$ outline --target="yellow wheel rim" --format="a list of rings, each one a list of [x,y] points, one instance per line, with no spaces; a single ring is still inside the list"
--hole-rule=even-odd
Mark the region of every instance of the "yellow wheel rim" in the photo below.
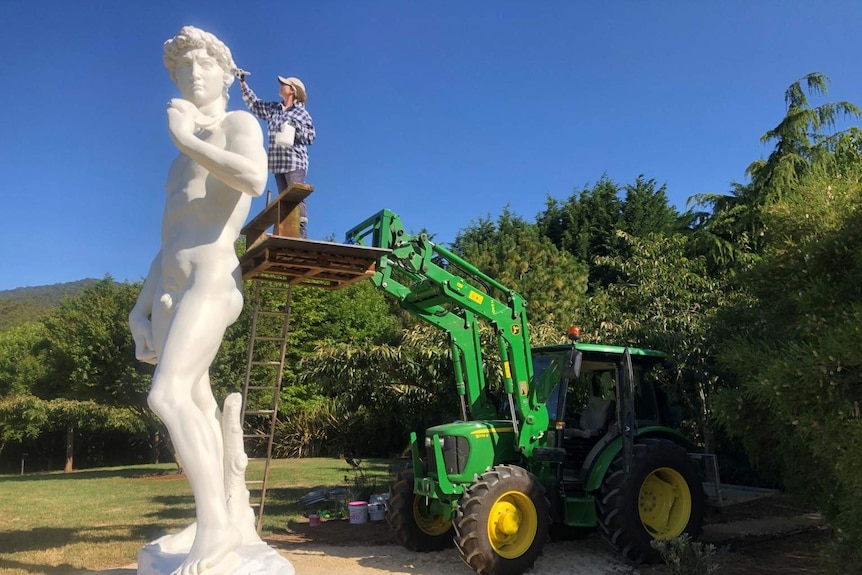
[[[416,523],[420,530],[431,536],[437,536],[445,534],[451,528],[452,522],[439,515],[435,516],[430,513],[424,497],[414,496],[413,505],[413,516]]]
[[[686,481],[679,472],[671,468],[664,467],[654,470],[644,481],[641,487],[638,499],[638,507],[640,519],[643,525],[654,539],[671,539],[682,534],[690,519],[692,507],[692,499],[690,490]]]
[[[519,491],[510,491],[505,493],[494,502],[490,511],[487,528],[489,541],[494,551],[500,556],[507,559],[517,558],[524,554],[531,546],[535,538],[538,525],[537,511],[530,497]]]

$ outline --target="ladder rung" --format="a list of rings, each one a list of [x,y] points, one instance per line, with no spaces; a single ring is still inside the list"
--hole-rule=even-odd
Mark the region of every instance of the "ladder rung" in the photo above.
[[[264,484],[263,480],[250,480],[246,481],[246,486],[255,486]]]
[[[260,289],[264,289],[270,291],[281,291],[285,292],[290,290],[290,286],[286,287],[282,285],[260,285]],[[261,281],[267,281],[265,280],[258,280]]]
[[[253,386],[251,385],[246,389],[251,390],[278,390],[280,386]]]
[[[276,361],[252,361],[251,363],[252,365],[269,366],[277,366],[282,365],[282,362]]]
[[[243,438],[246,439],[269,439],[271,435],[260,433],[254,433],[252,434],[243,434]]]
[[[282,341],[286,340],[286,337],[272,336],[255,336],[254,338],[255,340],[268,341]]]
[[[284,311],[270,311],[258,310],[256,315],[261,315],[271,317],[279,316],[283,316],[287,315],[288,312]]]
[[[269,409],[271,410],[248,410],[244,413],[247,415],[270,415],[276,412],[274,411],[276,410]]]

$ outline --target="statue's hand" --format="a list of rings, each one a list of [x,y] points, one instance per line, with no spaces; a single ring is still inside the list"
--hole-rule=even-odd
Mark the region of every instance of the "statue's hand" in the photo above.
[[[153,343],[152,328],[152,324],[150,320],[144,317],[132,316],[130,319],[130,327],[135,344],[135,354],[137,359],[145,363],[156,364],[158,359]]]
[[[175,98],[169,101],[167,109],[168,123],[169,132],[172,138],[176,142],[182,142],[184,138],[191,137],[194,133],[196,127],[195,120],[199,114],[199,110],[191,102],[179,98]]]

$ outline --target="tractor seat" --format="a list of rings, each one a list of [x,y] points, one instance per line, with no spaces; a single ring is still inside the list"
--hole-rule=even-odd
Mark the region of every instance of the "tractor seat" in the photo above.
[[[589,438],[596,437],[602,434],[606,425],[611,404],[611,400],[593,396],[590,398],[586,408],[581,415],[579,424],[579,428],[568,428],[564,430],[564,438]]]

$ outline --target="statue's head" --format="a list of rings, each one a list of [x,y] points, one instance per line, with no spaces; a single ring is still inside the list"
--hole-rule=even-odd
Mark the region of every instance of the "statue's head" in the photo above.
[[[177,35],[164,43],[164,64],[169,71],[172,79],[180,89],[184,97],[192,101],[208,98],[207,88],[216,89],[208,83],[218,81],[218,87],[226,105],[229,99],[229,89],[234,80],[234,71],[236,67],[229,48],[212,34],[192,26],[184,26]],[[196,105],[201,105],[201,101],[196,101]],[[192,79],[193,75],[202,77]]]

